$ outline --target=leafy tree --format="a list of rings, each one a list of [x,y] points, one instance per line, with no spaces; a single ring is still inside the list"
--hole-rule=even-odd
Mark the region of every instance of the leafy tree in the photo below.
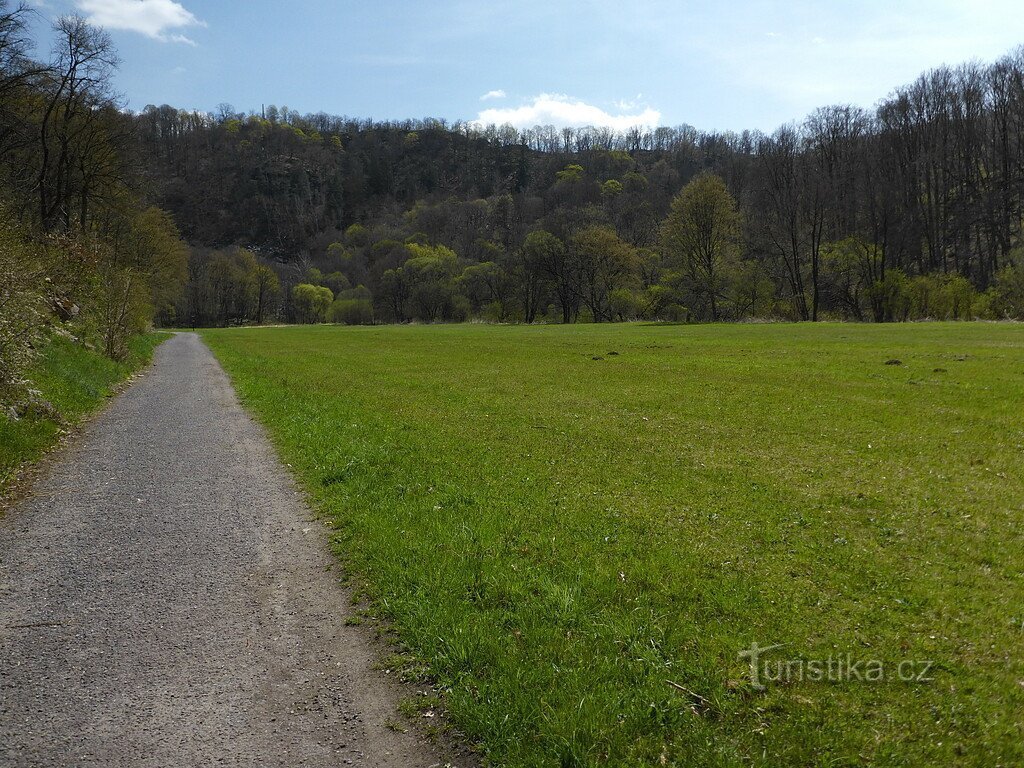
[[[610,296],[614,291],[625,288],[633,281],[637,263],[636,250],[620,239],[611,227],[591,226],[577,233],[570,241],[570,252],[577,266],[579,278],[578,283],[580,299],[590,311],[595,321],[612,321],[614,313],[610,303]]]
[[[384,270],[380,282],[380,299],[386,312],[394,321],[405,322],[408,318],[407,309],[409,298],[409,287],[404,270],[401,268]]]
[[[484,307],[493,307],[495,319],[499,322],[505,322],[509,317],[513,294],[510,276],[503,267],[492,261],[488,261],[466,267],[457,281],[459,286],[466,294],[473,310],[479,311]]]
[[[998,319],[1009,319],[1024,320],[1024,268],[1016,264],[1011,264],[998,272],[994,283],[988,294],[989,314]]]
[[[374,323],[374,316],[372,296],[369,290],[362,285],[356,288],[347,290],[339,294],[330,308],[329,318],[332,322],[350,325],[370,325]]]
[[[413,243],[406,246],[411,256],[402,268],[402,272],[408,286],[408,294],[415,318],[429,322],[441,319],[457,319],[457,306],[454,280],[457,273],[457,256],[453,251],[443,246],[430,246]]]
[[[661,232],[661,246],[667,260],[678,266],[685,282],[685,287],[709,308],[711,321],[718,320],[720,302],[726,298],[725,287],[727,274],[738,258],[740,247],[740,216],[735,203],[721,178],[710,174],[703,174],[690,182],[674,200]]]
[[[334,295],[328,288],[301,282],[292,289],[292,300],[298,320],[302,323],[321,323],[327,321],[327,314],[334,300]]]
[[[258,325],[262,324],[271,311],[281,292],[280,279],[273,269],[264,264],[257,264],[253,271],[253,283],[255,290],[256,303],[254,320]]]
[[[522,248],[523,257],[527,272],[534,278],[543,273],[552,281],[564,324],[572,322],[578,311],[579,302],[578,295],[579,272],[570,258],[565,243],[556,236],[546,230],[537,230],[527,236]],[[536,283],[532,288],[536,291]]]

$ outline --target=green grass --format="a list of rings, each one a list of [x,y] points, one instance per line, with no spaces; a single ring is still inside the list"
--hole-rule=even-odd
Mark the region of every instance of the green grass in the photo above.
[[[336,547],[411,655],[437,681],[451,719],[498,766],[640,765],[1018,765],[1024,763],[1024,326],[986,324],[858,325],[288,328],[210,331],[204,335],[307,489],[336,526]],[[888,681],[782,681],[757,691],[739,652],[753,644],[786,643],[766,659],[882,661]],[[933,662],[927,683],[891,679],[903,662]]]
[[[25,376],[32,382],[31,387],[40,391],[43,398],[53,405],[60,416],[59,420],[37,415],[13,421],[0,417],[0,494],[8,484],[20,465],[37,459],[56,442],[62,429],[75,424],[100,405],[116,386],[149,360],[156,345],[168,336],[161,332],[136,337],[130,343],[130,355],[124,362],[115,362],[98,353],[58,336],[52,336],[47,340],[39,358]]]

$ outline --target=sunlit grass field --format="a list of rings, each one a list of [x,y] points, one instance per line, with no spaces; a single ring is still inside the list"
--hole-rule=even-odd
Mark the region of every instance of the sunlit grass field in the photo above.
[[[889,325],[862,325],[313,327],[209,331],[204,336],[231,375],[243,401],[265,425],[313,500],[336,525],[336,550],[402,640],[411,673],[427,674],[444,694],[446,716],[497,766],[659,765],[1021,765],[1024,752],[1024,326],[987,324]],[[758,664],[758,687],[742,650],[774,645]],[[816,681],[810,671],[831,661],[841,669]]]

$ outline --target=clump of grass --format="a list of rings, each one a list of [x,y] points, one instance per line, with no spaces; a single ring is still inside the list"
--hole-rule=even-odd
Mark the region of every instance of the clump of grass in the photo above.
[[[34,409],[16,421],[0,413],[0,493],[5,489],[20,465],[38,459],[59,437],[62,431],[76,424],[97,407],[133,372],[149,361],[157,344],[166,338],[167,334],[155,333],[135,337],[129,344],[129,354],[123,362],[116,362],[68,338],[56,335],[47,338],[35,362],[25,374],[32,388],[40,393],[38,397],[48,405],[44,408]]]
[[[300,328],[209,332],[205,336],[313,499],[334,520],[334,546],[406,649],[408,665],[420,664],[443,695],[446,714],[496,764],[511,766],[821,764],[1014,764],[1024,762],[1024,584],[1023,580],[1024,440],[1019,414],[1024,395],[1024,331],[1015,325],[917,324],[910,326],[849,325]],[[784,643],[765,658],[796,664],[843,656],[894,664],[931,661],[931,682],[788,679],[755,686],[743,650]],[[598,364],[590,359],[604,349],[621,353]]]

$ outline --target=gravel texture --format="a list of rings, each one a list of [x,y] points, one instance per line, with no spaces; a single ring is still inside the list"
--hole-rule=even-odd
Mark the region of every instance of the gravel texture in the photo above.
[[[343,624],[353,609],[332,568],[323,526],[314,521],[260,428],[243,412],[222,369],[196,334],[179,334],[158,348],[152,368],[94,420],[71,446],[53,456],[31,494],[0,519],[0,766],[345,766],[430,766],[447,764],[439,749],[411,733],[396,733],[399,690],[372,667],[377,652],[365,629]]]

